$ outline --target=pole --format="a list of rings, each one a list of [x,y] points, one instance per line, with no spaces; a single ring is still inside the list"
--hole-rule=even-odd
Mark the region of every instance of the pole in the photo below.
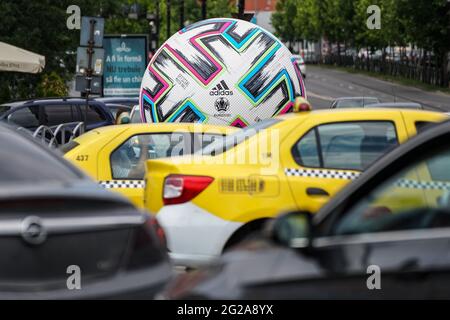
[[[156,35],[155,44],[155,48],[156,50],[159,46],[160,27],[160,1],[158,0],[156,2],[156,22],[155,20],[156,28]]]
[[[179,23],[180,27],[179,28],[180,30],[184,28],[184,0],[179,0],[180,2],[179,7],[180,13],[179,11],[180,16],[180,20]]]
[[[87,85],[85,90],[86,94],[85,114],[84,115],[84,126],[86,132],[87,130],[87,116],[89,104],[89,95],[91,91],[92,79],[93,70],[92,69],[92,58],[94,51],[93,47],[95,43],[94,38],[94,32],[95,28],[96,20],[92,19],[91,21],[90,19],[90,36],[89,38],[87,51],[88,55],[88,67],[86,71],[86,77]]]
[[[167,39],[170,38],[171,34],[170,28],[171,12],[171,0],[167,0],[166,6],[167,4],[166,10],[167,28],[167,33],[166,31]]]
[[[148,46],[149,52],[150,53],[153,55],[156,50],[153,47],[153,29],[154,27],[152,23],[153,22],[149,22],[149,39],[148,37],[149,42]],[[148,60],[148,57],[147,58]]]
[[[245,0],[238,0],[238,17],[239,19],[243,19],[244,15],[245,4]]]
[[[202,20],[205,20],[207,16],[206,0],[201,0],[201,8]]]

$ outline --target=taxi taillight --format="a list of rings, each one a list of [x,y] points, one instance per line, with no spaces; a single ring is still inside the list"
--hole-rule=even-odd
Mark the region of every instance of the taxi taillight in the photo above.
[[[164,182],[163,195],[163,202],[165,205],[178,204],[186,202],[191,200],[194,198],[204,190],[213,182],[214,178],[206,176],[182,175],[170,175],[165,178]]]

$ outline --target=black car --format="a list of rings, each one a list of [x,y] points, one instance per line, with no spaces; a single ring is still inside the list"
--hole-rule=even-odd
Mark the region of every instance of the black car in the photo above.
[[[166,250],[163,231],[151,216],[136,209],[128,200],[103,189],[55,153],[27,136],[0,124],[0,144],[3,148],[0,157],[0,299],[56,299],[153,298],[171,276],[172,270]]]
[[[170,284],[162,295],[167,298],[288,299],[450,299],[450,121],[428,129],[383,157],[358,178],[341,191],[314,216],[307,212],[295,212],[286,214],[276,219],[271,226],[270,240],[256,240],[243,243],[228,253],[212,266],[181,276]]]
[[[95,98],[96,101],[98,101],[102,102],[108,107],[114,118],[116,118],[118,113],[123,112],[131,112],[133,107],[138,104],[139,104],[139,97],[102,97],[100,98]]]
[[[38,99],[7,103],[0,106],[0,121],[7,122],[16,126],[22,127],[33,131],[42,125],[44,125],[53,129],[61,124],[68,123],[72,123],[75,127],[77,122],[86,122],[86,131],[99,127],[114,124],[114,117],[108,108],[103,102],[89,99],[87,108],[85,99],[77,98],[47,98],[45,99]]]

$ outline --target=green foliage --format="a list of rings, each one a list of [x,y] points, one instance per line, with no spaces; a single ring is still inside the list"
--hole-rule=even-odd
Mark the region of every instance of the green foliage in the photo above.
[[[43,74],[41,80],[37,86],[37,93],[39,97],[53,97],[68,96],[68,89],[63,78],[54,71],[48,74]]]
[[[356,48],[369,48],[373,51],[379,49],[410,44],[434,53],[436,64],[440,66],[443,78],[442,84],[448,83],[447,78],[447,71],[448,57],[450,50],[450,1],[444,0],[279,0],[272,18],[272,23],[278,36],[283,40],[290,43],[302,39],[315,41],[323,37],[332,43],[337,43],[339,49],[341,44],[351,45]],[[378,5],[381,11],[381,29],[370,30],[367,26],[368,15],[367,10],[370,5]]]
[[[450,3],[446,0],[278,0],[276,10],[272,17],[272,23],[278,36],[285,41],[295,41],[299,39],[317,40],[322,36],[333,43],[346,42],[358,47],[370,47],[378,49],[396,45],[401,46],[412,43],[420,47],[437,52],[450,52]],[[371,5],[378,5],[381,10],[381,20],[382,26],[380,30],[369,30],[366,25],[368,17],[367,8]]]
[[[294,0],[278,0],[276,7],[276,12],[272,16],[272,23],[275,29],[276,34],[282,41],[291,43],[295,41],[299,40],[300,33],[297,32],[295,24],[295,21],[297,13],[297,9],[298,1]]]
[[[79,45],[80,30],[69,30],[66,25],[68,15],[65,11],[69,5],[79,5],[82,16],[101,16],[105,18],[105,34],[149,34],[149,25],[145,17],[135,20],[129,18],[125,7],[137,3],[141,6],[144,17],[146,12],[156,13],[158,0],[100,0],[96,1],[86,0],[0,0],[0,41],[14,45],[45,56],[46,58],[45,76],[14,73],[0,72],[0,103],[13,99],[22,99],[31,98],[42,95],[59,95],[67,93],[60,85],[74,77],[76,58],[76,50]],[[208,18],[230,16],[233,9],[232,2],[227,0],[207,0],[207,7]],[[184,0],[184,20],[192,23],[201,19],[201,9],[198,0]],[[171,0],[171,34],[175,33],[180,27],[180,13],[179,8],[180,0]],[[159,44],[166,40],[166,0],[159,0],[160,26],[160,33]]]

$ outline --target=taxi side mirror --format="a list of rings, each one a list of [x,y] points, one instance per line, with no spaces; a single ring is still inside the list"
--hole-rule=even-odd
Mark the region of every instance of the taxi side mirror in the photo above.
[[[274,220],[269,230],[269,237],[276,243],[287,247],[311,249],[313,240],[314,230],[312,219],[312,214],[308,211],[294,211],[282,215]]]

